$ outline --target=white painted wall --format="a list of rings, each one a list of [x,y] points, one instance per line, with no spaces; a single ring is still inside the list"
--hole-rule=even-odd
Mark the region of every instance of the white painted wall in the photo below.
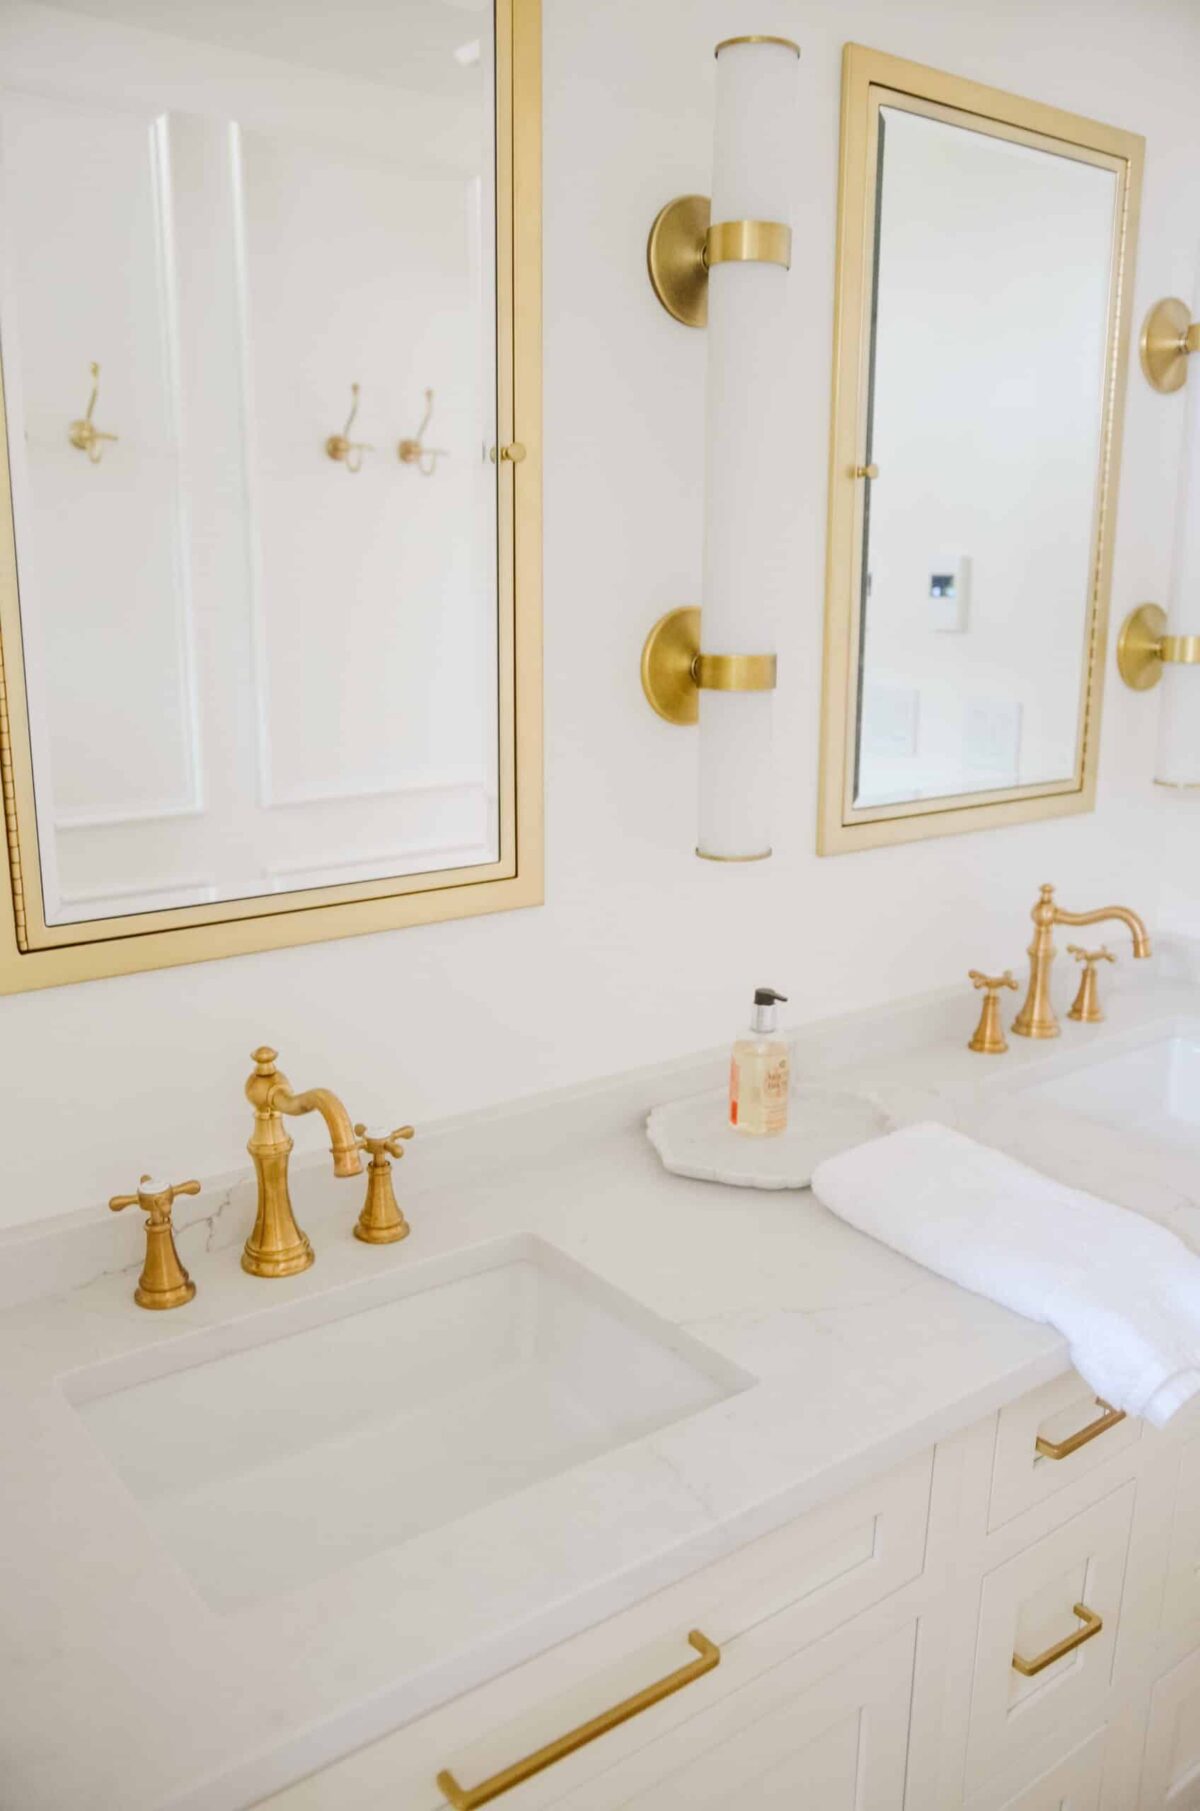
[[[356,1117],[422,1120],[718,1042],[739,1030],[750,987],[766,979],[790,993],[798,1021],[963,979],[964,1038],[977,1007],[964,970],[1021,963],[1037,883],[1053,878],[1070,906],[1126,898],[1152,921],[1195,922],[1195,885],[1186,891],[1167,839],[1196,838],[1194,809],[1152,787],[1156,702],[1108,679],[1097,813],[1083,818],[818,860],[814,845],[840,53],[848,37],[1139,130],[1150,140],[1134,318],[1159,294],[1188,291],[1194,267],[1200,152],[1193,83],[1200,33],[1192,0],[1012,0],[1002,8],[970,0],[616,0],[546,0],[545,436],[548,831],[547,905],[540,909],[0,1000],[0,1131],[8,1158],[0,1217],[9,1224],[97,1201],[147,1168],[183,1175],[236,1162],[249,1129],[241,1089],[254,1043],[276,1042],[295,1084],[339,1087]],[[657,207],[672,194],[708,186],[713,43],[746,29],[785,33],[802,41],[803,176],[795,221],[795,355],[779,374],[779,396],[794,418],[795,517],[785,530],[796,608],[781,630],[774,860],[738,869],[695,860],[695,738],[654,719],[641,698],[637,662],[644,631],[661,610],[698,594],[703,343],[660,311],[644,278],[644,236]],[[1180,409],[1145,386],[1134,366],[1130,383],[1113,612],[1166,590]],[[318,1149],[321,1129],[302,1123],[297,1144]]]

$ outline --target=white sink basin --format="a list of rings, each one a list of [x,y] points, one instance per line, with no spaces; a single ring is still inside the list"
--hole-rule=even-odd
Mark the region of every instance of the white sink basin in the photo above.
[[[294,1589],[719,1402],[755,1381],[535,1237],[516,1236],[423,1263],[322,1298],[304,1300],[76,1375],[67,1382],[68,1397],[160,1536],[213,1607],[225,1610]]]
[[[1157,1137],[1200,1143],[1200,1033],[1186,1033],[1167,1037],[1029,1085],[1024,1090],[1040,1099],[1104,1123],[1121,1125]]]

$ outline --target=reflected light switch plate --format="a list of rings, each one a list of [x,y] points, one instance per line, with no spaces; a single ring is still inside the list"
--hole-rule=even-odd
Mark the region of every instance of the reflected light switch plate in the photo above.
[[[962,633],[967,630],[969,617],[970,557],[962,554],[948,554],[934,561],[929,578],[930,626],[937,633]]]
[[[916,689],[877,682],[864,685],[861,731],[861,747],[864,754],[879,756],[914,756],[918,750],[919,693]]]
[[[1022,707],[1019,701],[1002,699],[976,699],[967,701],[964,716],[963,756],[966,767],[977,777],[987,776],[993,784],[1018,784],[1022,723]]]

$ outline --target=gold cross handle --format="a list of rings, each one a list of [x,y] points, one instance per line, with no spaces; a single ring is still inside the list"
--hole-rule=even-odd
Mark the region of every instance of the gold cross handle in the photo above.
[[[134,1293],[134,1300],[143,1308],[161,1310],[181,1306],[195,1297],[195,1287],[180,1260],[174,1243],[171,1206],[178,1195],[199,1195],[202,1186],[197,1179],[169,1186],[143,1174],[136,1194],[111,1197],[108,1206],[114,1213],[136,1204],[148,1215],[146,1225],[147,1243],[145,1263]]]
[[[1000,1022],[999,993],[1001,989],[1017,990],[1018,984],[1009,969],[999,976],[990,976],[973,969],[967,974],[976,990],[984,990],[985,994],[978,1024],[968,1046],[971,1051],[987,1054],[1000,1054],[1007,1050],[1007,1042]]]

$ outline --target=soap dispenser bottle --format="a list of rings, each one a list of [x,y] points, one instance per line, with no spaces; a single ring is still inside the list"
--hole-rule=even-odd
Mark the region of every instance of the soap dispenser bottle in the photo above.
[[[732,1051],[729,1092],[729,1122],[737,1132],[752,1136],[780,1135],[787,1127],[790,1079],[788,1043],[777,1035],[776,1003],[788,999],[771,988],[758,988],[755,992],[749,1035],[736,1041]]]

